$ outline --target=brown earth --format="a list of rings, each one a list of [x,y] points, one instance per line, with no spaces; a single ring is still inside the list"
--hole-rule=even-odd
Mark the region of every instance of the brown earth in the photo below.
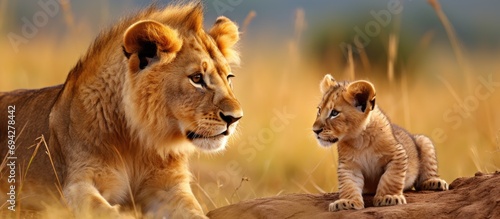
[[[500,219],[500,172],[490,174],[476,173],[474,177],[464,177],[454,180],[450,185],[450,190],[442,192],[422,191],[418,192],[412,191],[403,193],[409,204],[386,207],[372,207],[373,196],[364,194],[365,209],[334,212],[328,212],[328,205],[339,198],[338,193],[318,194],[294,194],[250,200],[216,209],[208,213],[209,218],[219,219],[276,218],[352,218],[356,219],[375,218],[463,218],[489,218]]]

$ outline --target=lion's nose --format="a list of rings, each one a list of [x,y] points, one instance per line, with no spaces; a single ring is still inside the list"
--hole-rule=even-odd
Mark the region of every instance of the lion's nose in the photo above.
[[[223,121],[224,120],[227,124],[227,126],[229,126],[234,123],[241,119],[243,117],[241,116],[236,117],[232,115],[225,115],[224,113],[220,112],[219,115]]]
[[[313,130],[314,133],[319,134],[324,130],[322,129],[317,129]]]

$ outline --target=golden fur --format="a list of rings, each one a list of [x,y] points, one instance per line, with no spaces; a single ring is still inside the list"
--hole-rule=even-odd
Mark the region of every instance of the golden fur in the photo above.
[[[104,217],[123,218],[120,208],[137,208],[145,215],[155,218],[206,218],[191,191],[188,158],[193,149],[198,148],[208,151],[222,150],[242,115],[242,110],[232,91],[230,78],[233,77],[230,65],[239,63],[239,56],[234,47],[239,39],[238,27],[226,17],[219,17],[208,33],[203,28],[203,10],[200,2],[169,6],[163,9],[153,6],[119,22],[109,30],[101,33],[72,70],[63,85],[36,90],[21,90],[0,94],[0,108],[7,109],[8,105],[16,105],[16,128],[18,132],[16,155],[18,159],[18,167],[26,168],[36,147],[28,147],[34,144],[37,137],[44,135],[55,167],[55,172],[42,144],[23,180],[23,197],[28,197],[33,203],[47,198],[34,188],[38,186],[57,194],[57,190],[48,188],[58,184],[54,171],[62,184],[62,197],[78,217]],[[7,140],[4,136],[7,120],[6,110],[2,110],[0,114],[0,145],[6,145]],[[4,164],[2,172],[2,189],[6,181],[7,170]],[[1,156],[6,156],[6,147],[1,146]],[[24,126],[23,134],[19,133]]]
[[[434,147],[430,139],[422,135],[412,135],[405,130],[391,123],[375,103],[376,92],[374,86],[369,81],[338,82],[330,75],[326,75],[320,85],[323,96],[313,128],[320,145],[327,147],[337,142],[339,158],[338,174],[340,199],[329,205],[329,211],[335,211],[349,209],[360,209],[364,208],[362,193],[375,194],[373,206],[382,206],[402,204],[407,203],[402,192],[414,187],[418,190],[448,190],[448,184],[437,176],[437,162]]]

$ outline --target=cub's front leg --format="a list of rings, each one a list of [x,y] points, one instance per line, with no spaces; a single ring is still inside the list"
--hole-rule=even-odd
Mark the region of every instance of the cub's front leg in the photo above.
[[[406,153],[401,144],[397,144],[395,148],[395,152],[391,156],[390,160],[386,167],[384,172],[379,182],[377,189],[376,194],[373,201],[374,206],[388,206],[402,204],[406,204],[406,200],[403,194],[404,184],[406,173],[408,166],[408,157]]]
[[[359,169],[349,169],[353,166],[345,163],[341,160],[339,163],[338,173],[339,185],[339,195],[340,199],[334,202],[329,204],[329,211],[334,211],[354,209],[364,209],[364,204],[362,194],[364,183],[364,179],[362,174]]]

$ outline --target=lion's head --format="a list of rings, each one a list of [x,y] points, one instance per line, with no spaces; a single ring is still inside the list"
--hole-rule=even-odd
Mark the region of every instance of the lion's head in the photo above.
[[[191,7],[185,7],[174,10],[176,14],[164,13],[150,16],[151,19],[138,21],[130,26],[126,31],[123,38],[123,49],[128,63],[128,67],[124,90],[126,115],[132,129],[137,133],[139,138],[152,144],[164,144],[181,143],[187,141],[204,150],[215,151],[223,149],[230,135],[234,133],[239,119],[244,115],[239,103],[233,94],[231,80],[234,75],[231,70],[230,64],[238,64],[239,60],[238,52],[233,48],[239,39],[238,28],[235,23],[224,17],[219,17],[212,28],[207,33],[203,28],[203,17],[201,5],[195,5]]]
[[[356,137],[366,127],[371,112],[375,106],[375,91],[374,87],[370,82],[361,80],[352,82],[337,82],[331,75],[327,74],[323,79],[320,85],[320,88],[323,95],[322,99],[318,107],[318,111],[316,120],[313,126],[313,130],[320,145],[327,147],[343,139],[347,139],[351,137]]]

